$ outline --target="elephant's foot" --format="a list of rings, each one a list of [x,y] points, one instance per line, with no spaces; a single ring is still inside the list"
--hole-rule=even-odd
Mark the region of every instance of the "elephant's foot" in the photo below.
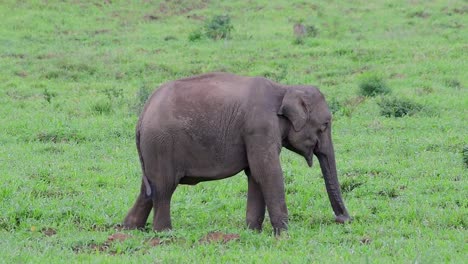
[[[144,222],[136,218],[131,216],[128,216],[124,219],[123,226],[126,229],[140,229],[144,228],[146,221],[146,219]]]
[[[123,227],[126,229],[143,229],[145,226],[151,207],[147,210],[137,210],[134,206],[130,211],[125,218],[123,222]]]
[[[261,232],[262,230],[263,218],[259,219],[251,220],[247,219],[247,224],[248,228],[254,231]]]
[[[154,203],[154,211],[153,226],[153,230],[158,232],[171,230],[172,228],[170,212],[170,202],[169,198],[164,200],[162,199],[158,201],[156,200],[152,203]]]
[[[280,236],[282,231],[287,231],[288,227],[288,220],[287,215],[286,217],[276,218],[272,218],[271,221],[273,228],[275,237],[276,236]]]
[[[347,215],[339,215],[335,216],[335,220],[337,223],[341,223],[342,224],[351,222],[351,220],[352,220],[350,216],[346,214]]]
[[[144,228],[149,214],[152,208],[152,203],[151,199],[146,199],[140,195],[140,196],[135,203],[128,213],[123,222],[123,227],[127,229],[140,229]]]

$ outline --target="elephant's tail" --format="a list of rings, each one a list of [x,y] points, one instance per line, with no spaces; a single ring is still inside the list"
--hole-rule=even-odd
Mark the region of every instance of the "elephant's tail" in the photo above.
[[[136,130],[136,144],[139,157],[141,165],[142,171],[142,179],[145,186],[147,196],[151,196],[152,190],[151,191],[151,186],[147,177],[146,178],[144,162],[141,151],[140,145],[140,141],[141,121],[141,117],[140,120],[138,122]]]

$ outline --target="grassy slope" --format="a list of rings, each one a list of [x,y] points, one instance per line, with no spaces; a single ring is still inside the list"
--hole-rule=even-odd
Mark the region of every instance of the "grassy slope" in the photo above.
[[[203,259],[210,261],[285,262],[365,262],[459,262],[466,258],[467,182],[460,151],[467,142],[467,53],[466,14],[468,7],[464,1],[376,1],[370,4],[366,1],[326,1],[314,4],[286,1],[254,1],[250,5],[240,1],[205,2],[180,0],[178,5],[149,1],[135,4],[70,1],[54,5],[39,1],[5,1],[0,4],[2,23],[0,30],[0,176],[0,260],[20,262],[103,261],[113,262],[144,261],[185,262]],[[132,237],[121,243],[113,243],[104,253],[90,249],[89,244],[102,243],[116,231],[111,227],[122,220],[138,191],[140,170],[134,144],[135,105],[139,102],[138,92],[172,79],[214,70],[229,71],[249,75],[265,75],[287,84],[317,84],[330,100],[337,100],[347,107],[346,114],[340,111],[335,115],[334,134],[340,180],[346,189],[345,200],[355,221],[345,226],[335,225],[318,166],[310,170],[301,158],[287,151],[282,154],[290,216],[289,238],[273,239],[268,221],[262,234],[252,233],[244,228],[246,180],[241,176],[191,187],[180,186],[173,199],[173,223],[175,230],[169,234],[129,231]],[[430,111],[399,119],[380,117],[376,99],[370,98],[355,106],[358,77],[368,71],[383,74],[396,96],[409,98],[428,107]],[[231,14],[235,29],[229,41],[188,41],[188,35],[204,24],[198,19],[224,13]],[[292,25],[300,19],[319,28],[318,37],[306,39],[303,45],[293,45]],[[240,240],[224,244],[199,244],[198,240],[207,233],[215,230],[240,234]],[[143,241],[154,237],[176,242],[153,248]],[[42,228],[53,228],[58,234],[45,237]]]

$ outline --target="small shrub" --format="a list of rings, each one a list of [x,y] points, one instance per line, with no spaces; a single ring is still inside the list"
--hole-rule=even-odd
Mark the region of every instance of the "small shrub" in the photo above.
[[[138,90],[136,94],[136,101],[134,107],[135,112],[139,115],[143,109],[144,106],[146,102],[151,94],[151,90],[144,85],[138,89]]]
[[[364,96],[371,96],[371,97],[383,94],[389,94],[391,91],[389,87],[387,85],[383,78],[375,74],[365,74],[360,77],[359,84],[360,94]]]
[[[354,179],[349,179],[351,180],[344,180],[341,184],[341,188],[343,193],[348,193],[352,191],[365,183],[358,181]]]
[[[317,27],[313,25],[306,25],[306,35],[309,37],[315,37],[317,36],[319,31]]]
[[[295,45],[303,45],[304,43],[304,38],[300,36],[296,36],[293,41],[292,43]]]
[[[86,140],[85,136],[84,136],[77,131],[75,130],[61,129],[57,129],[59,130],[49,131],[43,131],[37,134],[35,138],[37,141],[45,143],[51,142],[53,143],[70,142],[74,142],[79,143]]]
[[[123,89],[121,88],[117,88],[113,87],[115,88],[107,88],[102,91],[102,92],[108,99],[108,100],[112,102],[113,101],[117,99],[122,99],[123,97]]]
[[[270,70],[264,71],[261,75],[265,77],[273,80],[277,82],[279,82],[283,80],[287,77],[288,73],[288,69],[286,64],[279,64],[276,68],[275,70]]]
[[[52,98],[56,97],[57,95],[57,93],[49,91],[46,87],[43,92],[44,99],[49,103],[51,103]]]
[[[112,105],[111,101],[106,100],[102,100],[97,102],[92,106],[92,110],[96,113],[101,114],[110,114],[112,111]]]
[[[399,193],[397,189],[393,187],[390,187],[390,188],[383,190],[379,191],[378,194],[378,195],[390,198],[395,198],[399,196]]]
[[[296,45],[300,45],[304,44],[305,40],[305,38],[310,37],[316,37],[318,33],[318,29],[313,25],[305,25],[300,21],[296,23],[295,23],[293,27],[294,34],[295,38],[293,40],[293,44]]]
[[[205,24],[205,32],[206,36],[212,39],[217,40],[224,39],[228,39],[230,38],[230,34],[233,28],[232,24],[231,23],[231,19],[229,15],[219,15],[214,17]]]
[[[343,106],[342,105],[337,99],[334,98],[328,102],[329,110],[330,110],[332,114],[336,114],[341,110]]]
[[[411,101],[407,99],[401,99],[393,97],[394,98],[381,98],[383,99],[377,103],[380,107],[381,115],[388,117],[402,117],[408,115],[412,115],[422,110],[423,106],[417,103]]]
[[[202,31],[199,29],[196,30],[191,32],[188,37],[188,40],[192,42],[197,41],[202,39]]]
[[[174,36],[169,35],[169,36],[164,37],[164,41],[167,41],[176,40],[178,39]]]
[[[465,167],[467,167],[468,169],[468,146],[464,146],[463,149],[462,153],[463,159],[463,163],[464,161]]]
[[[446,79],[445,82],[446,85],[451,88],[457,88],[457,89],[462,87],[462,85],[460,81],[456,79]]]
[[[333,115],[342,115],[344,116],[351,117],[354,112],[358,107],[360,105],[364,102],[365,102],[365,97],[359,96],[357,97],[350,98],[342,102],[338,101],[334,99],[329,102],[329,108]]]

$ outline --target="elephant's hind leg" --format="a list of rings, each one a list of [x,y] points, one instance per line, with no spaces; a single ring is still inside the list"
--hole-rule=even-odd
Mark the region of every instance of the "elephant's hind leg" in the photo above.
[[[174,192],[181,177],[177,177],[177,173],[175,171],[173,162],[165,157],[163,158],[156,158],[150,162],[147,163],[146,170],[147,176],[150,181],[152,181],[152,203],[154,216],[153,221],[153,229],[156,231],[172,230],[170,208],[171,199]],[[164,155],[159,155],[160,157]]]
[[[133,206],[128,213],[124,220],[123,226],[126,228],[132,229],[137,228],[143,228],[145,225],[149,214],[153,206],[153,201],[151,196],[147,196],[144,182],[142,182],[140,193],[136,201]]]

